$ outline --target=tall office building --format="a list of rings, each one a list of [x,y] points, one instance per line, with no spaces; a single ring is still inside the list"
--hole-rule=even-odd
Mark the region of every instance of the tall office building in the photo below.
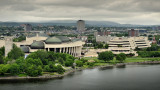
[[[111,32],[106,30],[104,31],[98,31],[93,34],[96,36],[107,36],[111,34]]]
[[[131,37],[138,37],[139,35],[139,30],[138,30],[130,29],[132,30],[128,30],[128,35]]]
[[[25,24],[24,27],[24,31],[28,31],[27,32],[32,30],[32,25],[30,24]]]
[[[85,21],[83,20],[78,20],[77,23],[77,30],[78,32],[82,32],[85,31]]]

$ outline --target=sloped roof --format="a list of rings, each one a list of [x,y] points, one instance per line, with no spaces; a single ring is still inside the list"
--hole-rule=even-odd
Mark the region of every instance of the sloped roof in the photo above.
[[[45,42],[47,44],[58,44],[62,43],[61,39],[60,39],[56,37],[50,37],[46,39]]]
[[[45,43],[48,44],[58,44],[66,42],[70,42],[70,39],[68,37],[62,36],[56,36],[54,37],[50,37],[45,40]]]
[[[31,49],[44,49],[44,43],[41,41],[36,41],[31,44]]]
[[[22,46],[20,47],[23,52],[25,53],[29,53],[29,47],[27,46]]]

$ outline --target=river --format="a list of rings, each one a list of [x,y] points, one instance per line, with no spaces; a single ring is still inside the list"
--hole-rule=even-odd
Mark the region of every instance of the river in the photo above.
[[[0,90],[160,90],[160,65],[127,65],[127,66],[119,68],[104,69],[102,70],[97,68],[95,69],[89,69],[72,73],[60,79],[44,80],[39,81],[35,80],[23,81],[16,81],[0,82]]]

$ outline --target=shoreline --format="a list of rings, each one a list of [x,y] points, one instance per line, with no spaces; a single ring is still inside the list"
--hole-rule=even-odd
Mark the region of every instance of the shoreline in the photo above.
[[[160,61],[147,61],[143,62],[135,62],[125,63],[121,63],[110,65],[97,66],[89,68],[81,68],[68,70],[67,72],[63,72],[65,73],[61,75],[46,75],[35,77],[29,77],[31,76],[23,77],[14,76],[4,77],[0,77],[0,81],[1,81],[4,80],[2,81],[7,80],[33,80],[31,79],[36,80],[37,79],[38,80],[47,79],[45,80],[50,79],[56,79],[61,78],[76,71],[84,70],[89,69],[99,68],[102,69],[108,68],[119,67],[127,65],[140,65],[155,64],[160,64]]]

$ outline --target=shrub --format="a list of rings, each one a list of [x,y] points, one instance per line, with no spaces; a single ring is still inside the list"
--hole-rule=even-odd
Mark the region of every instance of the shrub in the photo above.
[[[68,66],[66,67],[71,66],[72,66],[74,62],[72,59],[69,59],[65,61],[65,66]]]
[[[76,61],[76,66],[81,67],[83,66],[83,61],[77,60]]]
[[[49,72],[57,72],[57,66],[54,64],[49,64]]]
[[[94,62],[88,62],[87,65],[88,63],[89,67],[92,67],[94,64]]]
[[[64,68],[60,65],[57,65],[57,71],[59,74],[63,74],[65,72]]]
[[[44,71],[49,72],[50,72],[50,68],[49,65],[45,65],[44,70]]]
[[[88,60],[83,58],[81,59],[80,60],[84,63],[88,61]]]
[[[160,51],[138,51],[139,56],[144,57],[160,57]]]

